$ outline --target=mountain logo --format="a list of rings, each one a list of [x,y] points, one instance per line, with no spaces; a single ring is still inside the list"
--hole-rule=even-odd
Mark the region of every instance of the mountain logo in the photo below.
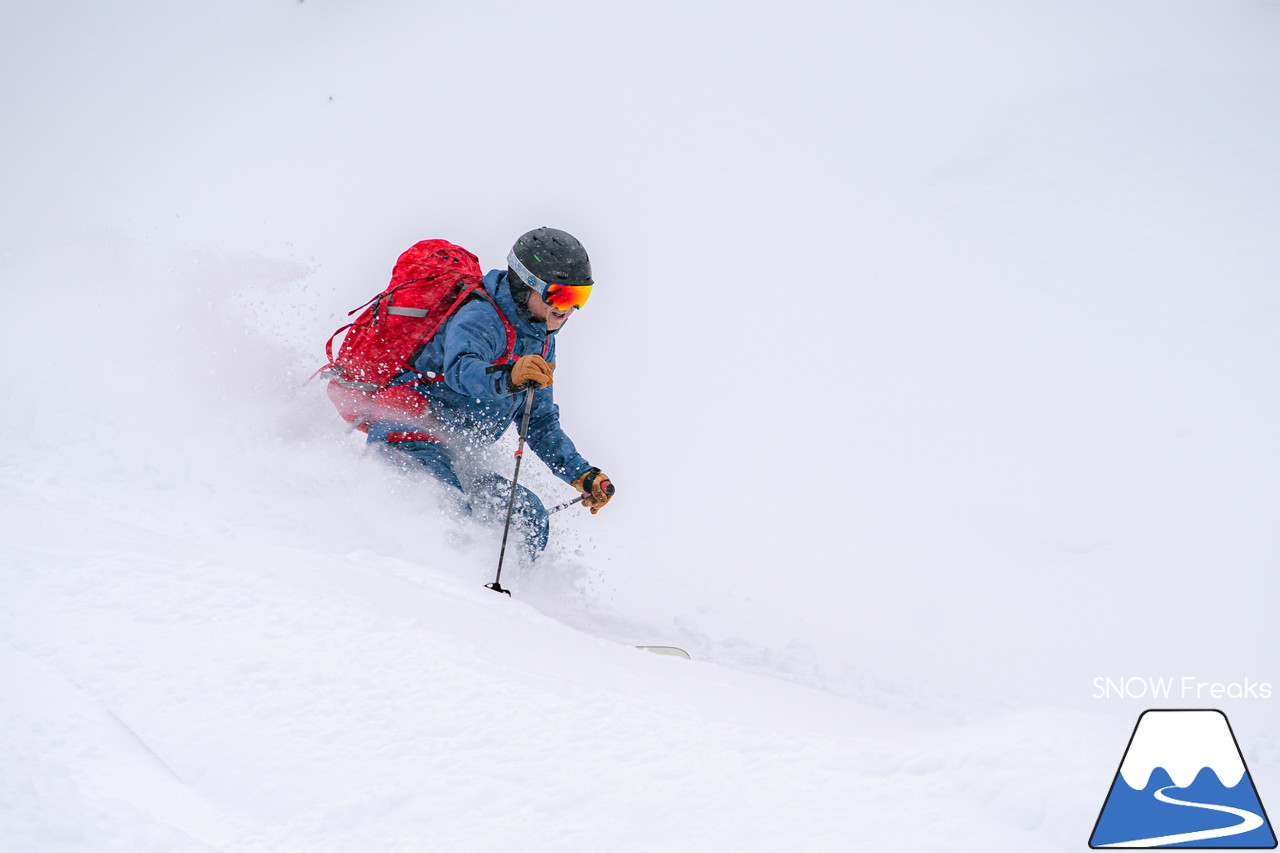
[[[1116,848],[1147,849],[1174,847],[1225,849],[1275,849],[1278,843],[1226,716],[1219,710],[1147,710],[1139,718],[1088,843],[1092,849]]]

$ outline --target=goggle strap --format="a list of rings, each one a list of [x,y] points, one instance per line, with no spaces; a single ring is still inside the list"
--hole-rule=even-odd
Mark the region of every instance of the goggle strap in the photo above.
[[[515,254],[514,249],[509,252],[507,260],[510,268],[519,276],[521,281],[528,286],[538,291],[540,296],[545,296],[548,285],[548,283],[539,278],[527,269]]]

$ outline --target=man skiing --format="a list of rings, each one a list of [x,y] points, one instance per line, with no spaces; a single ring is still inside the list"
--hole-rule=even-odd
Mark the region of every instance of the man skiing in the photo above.
[[[368,444],[401,462],[424,470],[461,493],[463,512],[492,516],[511,497],[512,481],[484,468],[479,451],[497,441],[511,424],[523,418],[527,393],[534,394],[528,418],[527,442],[551,471],[583,495],[582,504],[596,514],[610,500],[614,490],[609,478],[580,454],[561,426],[552,390],[556,334],[591,295],[593,282],[589,258],[581,243],[565,231],[544,227],[522,234],[509,253],[507,270],[491,270],[482,280],[489,298],[473,297],[456,310],[411,363],[414,372],[429,379],[406,386],[425,398],[425,414],[404,418],[386,413],[367,423]],[[549,529],[547,509],[531,490],[517,486],[512,521],[522,533],[528,558],[535,559],[546,547]]]

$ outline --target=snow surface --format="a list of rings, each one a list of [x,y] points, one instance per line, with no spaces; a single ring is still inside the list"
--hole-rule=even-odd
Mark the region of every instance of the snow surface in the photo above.
[[[15,851],[1083,850],[1144,699],[1094,699],[1096,677],[1280,683],[1274,657],[1280,503],[1280,249],[1280,6],[1272,2],[667,3],[418,4],[398,1],[54,3],[0,6],[3,336],[0,435],[0,850]],[[545,561],[504,574],[512,600],[482,589],[496,565],[497,531],[443,515],[438,488],[382,468],[340,426],[310,375],[330,331],[384,282],[396,255],[418,238],[448,237],[498,265],[515,235],[543,223],[576,232],[592,252],[600,291],[562,334],[556,388],[567,430],[620,487],[607,511],[559,513]],[[1222,698],[1264,804],[1280,790],[1277,700]],[[551,503],[570,495],[536,463],[521,473]],[[631,643],[681,644],[693,662],[647,655]]]

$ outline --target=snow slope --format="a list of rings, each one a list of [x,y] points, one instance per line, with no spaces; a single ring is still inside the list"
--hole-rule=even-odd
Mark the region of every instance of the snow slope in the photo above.
[[[15,850],[118,849],[333,850],[668,849],[797,848],[947,849],[958,833],[1000,850],[1026,847],[1048,823],[1069,834],[1069,815],[1044,815],[1057,792],[1004,790],[1014,757],[1002,750],[1011,737],[1035,740],[1052,715],[1017,718],[942,734],[819,692],[709,664],[665,659],[575,632],[523,605],[417,564],[365,552],[331,556],[228,536],[164,535],[123,519],[74,517],[29,496],[8,520],[26,529],[68,530],[54,545],[14,557],[43,567],[15,587],[21,601],[50,603],[7,615],[6,683],[24,686],[5,700],[6,838]],[[901,821],[908,801],[930,818],[907,833]],[[973,786],[953,784],[974,765],[985,768]],[[1063,714],[1065,724],[1090,728],[1090,721]]]
[[[391,1],[244,3],[8,6],[0,10],[3,210],[0,268],[8,330],[0,349],[0,847],[17,851],[186,850],[1082,850],[1144,700],[1093,700],[1093,677],[1166,676],[1273,683],[1280,362],[1280,261],[1270,235],[1280,210],[1280,8],[1268,3],[810,4],[803,15],[758,4],[651,4],[641,9],[485,2],[444,10]],[[556,392],[574,440],[620,487],[605,513],[561,512],[545,562],[511,570],[512,600],[489,593],[498,533],[443,514],[436,487],[383,469],[343,432],[310,376],[329,331],[383,282],[397,253],[417,238],[451,237],[497,265],[514,235],[544,223],[579,233],[600,270],[601,291],[561,336]],[[1280,786],[1274,699],[1223,700],[1264,803]],[[669,660],[628,648],[641,641],[684,645],[696,661]],[[536,464],[528,482],[552,503],[570,495]]]

